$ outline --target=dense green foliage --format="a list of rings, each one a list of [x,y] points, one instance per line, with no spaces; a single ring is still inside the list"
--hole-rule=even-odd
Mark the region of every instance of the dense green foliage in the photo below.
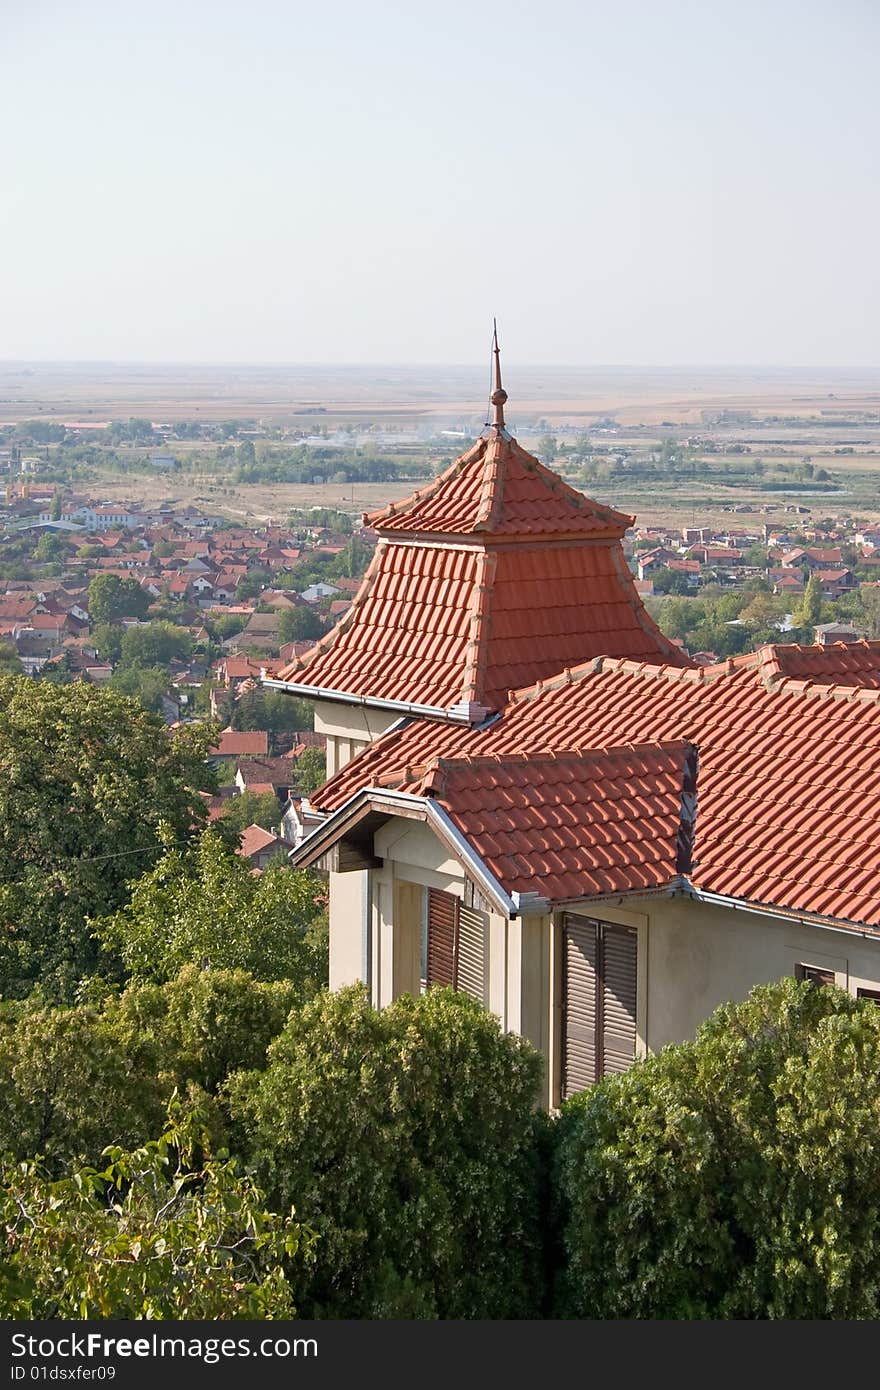
[[[308,871],[273,866],[254,876],[250,863],[232,850],[217,827],[209,827],[193,847],[174,847],[172,835],[162,832],[166,848],[161,860],[133,885],[130,901],[116,914],[98,924],[100,935],[111,950],[118,952],[131,976],[143,979],[166,980],[184,966],[207,960],[214,967],[245,969],[262,980],[285,979],[294,983],[304,998],[326,981],[326,956],[318,879]]]
[[[67,1162],[96,1162],[106,1144],[141,1144],[159,1131],[166,1103],[174,1091],[213,1094],[231,1071],[264,1067],[268,1044],[281,1030],[300,993],[291,982],[260,983],[242,971],[202,970],[189,966],[165,984],[130,984],[119,996],[113,993],[69,1008],[48,1008],[32,1000],[7,1007],[0,1021],[0,1150],[23,1160],[40,1153],[56,1175]]]
[[[501,1032],[497,1019],[461,994],[435,989],[417,1000],[405,995],[381,1012],[371,1008],[361,987],[352,987],[295,1010],[270,1050],[267,1069],[231,1078],[226,1090],[238,1144],[276,1208],[295,1202],[301,1218],[318,1233],[315,1270],[295,1282],[295,1298],[304,1316],[367,1317],[528,1317],[537,1313],[540,1284],[540,1220],[536,1141],[541,1122],[534,1112],[541,1060],[525,1040]]]
[[[284,610],[280,613],[279,626],[279,640],[283,644],[293,641],[317,639],[323,634],[325,627],[317,613],[312,608],[304,607]]]
[[[309,702],[298,699],[282,691],[267,690],[260,687],[245,693],[235,703],[230,720],[230,726],[237,731],[266,730],[270,733],[279,733],[309,730],[313,727],[313,705]]]
[[[170,736],[159,719],[130,698],[84,683],[58,685],[12,676],[0,676],[0,995],[21,997],[37,984],[48,995],[70,998],[77,982],[98,969],[99,951],[89,920],[116,910],[127,900],[129,882],[154,863],[160,848],[157,826],[164,821],[174,839],[186,839],[204,818],[204,805],[194,788],[210,785],[204,758],[212,737],[211,726],[187,727]]]
[[[307,795],[323,785],[326,780],[326,755],[323,750],[316,747],[307,747],[296,760],[295,769],[297,788],[300,793]]]
[[[880,1314],[880,1090],[880,1012],[872,1001],[857,1001],[838,988],[788,982],[756,988],[745,1003],[724,1005],[700,1028],[696,1042],[671,1047],[567,1103],[558,1128],[556,1174],[563,1260],[556,1312],[562,1316],[613,1318],[877,1318]]]
[[[241,794],[229,797],[224,807],[221,819],[223,829],[229,832],[230,836],[240,836],[242,831],[250,825],[255,824],[265,829],[277,829],[283,811],[274,792],[264,792],[246,791]]]
[[[0,1214],[6,1237],[5,1259],[0,1266],[0,1312],[5,1318],[26,1319],[284,1319],[296,1315],[285,1267],[298,1267],[308,1259],[313,1237],[290,1214],[284,1218],[266,1210],[262,1192],[225,1153],[212,1157],[191,1116],[183,1117],[178,1105],[160,1138],[131,1151],[115,1145],[107,1149],[102,1166],[77,1170],[61,1179],[52,1179],[38,1162],[0,1161]]]
[[[137,667],[168,666],[173,661],[186,661],[192,654],[192,638],[186,630],[166,621],[155,621],[127,628],[121,637],[119,658],[122,668]]]
[[[123,617],[141,619],[145,617],[151,601],[150,595],[133,579],[111,574],[98,574],[90,583],[88,593],[88,611],[92,622],[98,624],[119,622]]]

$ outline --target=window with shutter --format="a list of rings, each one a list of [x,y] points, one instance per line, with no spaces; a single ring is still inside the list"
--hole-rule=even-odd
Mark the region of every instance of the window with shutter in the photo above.
[[[427,919],[426,986],[454,986],[456,975],[459,900],[453,895],[441,890],[427,889]]]
[[[858,999],[868,999],[872,1000],[876,1003],[880,1004],[880,990],[858,987],[856,993]]]
[[[563,934],[563,976],[564,998],[562,1078],[563,1099],[580,1091],[606,1075],[625,1071],[635,1058],[636,1023],[637,935],[634,929],[566,913]]]
[[[423,977],[425,989],[434,986],[451,986],[484,1003],[486,991],[486,919],[484,914],[464,905],[456,896],[440,890],[428,889],[425,894],[423,957]]]
[[[836,984],[834,971],[813,966],[803,963],[798,963],[795,967],[795,975],[796,979],[809,982],[816,986]]]
[[[456,987],[481,1003],[485,1003],[486,991],[486,920],[484,914],[460,904],[458,912],[458,935]]]

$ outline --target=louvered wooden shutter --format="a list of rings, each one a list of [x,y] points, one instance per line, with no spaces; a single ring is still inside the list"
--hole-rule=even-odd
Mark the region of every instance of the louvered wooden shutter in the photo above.
[[[564,919],[563,950],[564,1012],[562,1074],[562,1098],[573,1095],[608,1074],[625,1071],[635,1058],[636,1021],[637,934],[634,929],[601,922],[574,914],[566,914]]]
[[[483,914],[460,904],[458,911],[458,938],[456,988],[466,993],[481,1003],[485,1003],[486,923]]]
[[[453,895],[440,890],[428,889],[427,920],[427,965],[426,986],[454,986],[456,977],[459,900]]]
[[[634,1060],[636,1037],[636,990],[637,934],[635,929],[602,923],[601,929],[602,1015],[602,1076],[627,1070]]]
[[[582,1090],[594,1082],[597,1076],[597,1060],[596,1055],[598,922],[567,913],[564,920],[564,1012],[562,1085],[564,1099]]]

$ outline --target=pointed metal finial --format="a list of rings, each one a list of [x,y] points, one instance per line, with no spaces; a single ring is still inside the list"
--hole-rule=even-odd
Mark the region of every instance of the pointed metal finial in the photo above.
[[[502,385],[500,361],[500,350],[497,331],[497,320],[493,319],[493,329],[494,345],[493,349],[495,360],[495,387],[489,400],[494,408],[493,426],[499,429],[503,429],[505,425],[503,408],[508,398],[507,394]]]

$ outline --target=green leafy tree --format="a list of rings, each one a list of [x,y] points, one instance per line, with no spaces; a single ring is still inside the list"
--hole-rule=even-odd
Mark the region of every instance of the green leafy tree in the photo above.
[[[224,827],[237,842],[243,830],[254,823],[267,830],[277,828],[281,819],[281,808],[277,796],[272,792],[261,793],[252,791],[246,791],[240,795],[230,797],[225,805],[221,819]]]
[[[120,1029],[111,1014],[94,1003],[65,1009],[31,1006],[0,1026],[0,1080],[5,1101],[0,1113],[0,1150],[22,1159],[40,1154],[56,1173],[61,1161],[96,1161],[106,1144],[139,1142],[158,1131],[170,1089],[161,1082],[162,1058],[155,1033],[129,1033],[123,1046]]]
[[[236,587],[235,594],[236,602],[241,603],[258,597],[262,590],[270,584],[272,579],[271,571],[266,568],[260,567],[252,570],[240,579]]]
[[[245,969],[261,980],[286,979],[295,983],[304,998],[326,981],[327,964],[318,927],[324,904],[317,876],[307,871],[274,866],[255,876],[248,861],[230,849],[219,829],[210,826],[192,848],[173,848],[169,834],[162,860],[133,886],[130,903],[98,926],[104,942],[121,957],[129,973],[141,979],[165,980],[183,966],[207,961],[214,967]]]
[[[133,579],[112,574],[100,574],[90,582],[88,593],[88,611],[92,623],[117,623],[124,617],[141,619],[145,617],[150,604],[150,595]]]
[[[293,641],[305,641],[319,638],[325,630],[319,615],[310,607],[282,610],[279,620],[279,640],[281,644]]]
[[[35,560],[42,562],[55,562],[64,560],[67,554],[68,544],[67,540],[64,536],[52,531],[46,531],[40,537],[34,549],[33,556]]]
[[[416,1000],[406,994],[381,1011],[372,1009],[362,988],[352,987],[317,999],[292,1015],[271,1048],[267,1070],[233,1077],[225,1089],[241,1151],[276,1205],[284,1207],[294,1191],[300,1216],[319,1233],[315,1272],[294,1280],[296,1300],[304,1316],[500,1318],[534,1316],[539,1303],[541,1224],[535,1144],[541,1123],[534,1110],[542,1061],[527,1040],[502,1032],[497,1019],[464,995],[437,989]]]
[[[880,1315],[880,1154],[876,1141],[880,1112],[880,1011],[872,1001],[859,1001],[833,986],[816,987],[791,980],[756,988],[744,1003],[723,1005],[700,1029],[695,1042],[670,1047],[567,1103],[558,1129],[555,1186],[558,1194],[563,1265],[555,1315],[592,1318],[875,1319]]]
[[[134,667],[126,669],[118,669],[112,677],[110,684],[113,689],[124,696],[135,699],[146,709],[152,712],[158,712],[162,706],[162,700],[169,690],[170,679],[168,671],[163,667]]]
[[[96,970],[101,954],[89,924],[91,918],[117,910],[128,898],[128,883],[152,863],[160,851],[158,824],[165,821],[175,839],[188,839],[206,814],[196,789],[212,784],[204,759],[216,731],[209,725],[187,727],[170,736],[158,718],[114,691],[79,682],[64,686],[0,675],[0,995],[24,995],[38,982],[46,992],[68,998],[77,981]]]
[[[291,981],[261,983],[245,972],[188,967],[163,984],[133,982],[120,994],[91,985],[86,992],[95,998],[69,1008],[45,1007],[36,998],[6,1005],[0,1021],[0,1087],[5,1101],[0,1110],[0,1150],[23,1160],[39,1152],[50,1169],[58,1175],[66,1162],[96,1162],[107,1143],[142,1143],[158,1131],[167,1102],[174,1088],[197,1095],[213,1095],[231,1070],[265,1067],[267,1046],[281,1030],[299,992]],[[220,1133],[219,1114],[214,1114],[211,1127]]]
[[[120,646],[120,665],[125,668],[160,666],[168,667],[172,661],[187,661],[192,654],[192,637],[186,630],[166,621],[156,621],[140,626],[126,628],[122,636]]]
[[[696,601],[679,596],[666,598],[661,604],[657,619],[659,628],[668,638],[683,638],[702,618],[704,610]]]
[[[12,643],[0,639],[0,674],[17,675],[22,673],[22,664],[16,649]]]
[[[119,624],[102,623],[95,626],[91,634],[91,640],[101,660],[115,665],[120,660],[122,639],[125,629]]]
[[[245,615],[237,614],[223,614],[219,616],[210,615],[206,620],[210,631],[215,641],[222,642],[236,635],[242,631],[248,620]]]
[[[792,620],[795,626],[802,628],[814,628],[821,620],[823,601],[823,593],[821,583],[817,575],[812,574],[806,584],[802,600],[794,615]]]
[[[132,1151],[116,1145],[106,1149],[102,1167],[81,1169],[58,1181],[47,1177],[39,1161],[21,1163],[3,1162],[0,1204],[7,1249],[0,1271],[0,1312],[8,1319],[287,1319],[296,1313],[285,1268],[296,1268],[309,1258],[314,1236],[294,1219],[294,1209],[282,1217],[266,1209],[264,1194],[223,1151],[213,1157],[208,1136],[177,1102],[160,1138]]]
[[[270,733],[281,733],[312,729],[314,706],[309,702],[297,699],[281,691],[273,691],[259,687],[244,694],[235,703],[230,719],[230,726],[237,731],[266,730]]]
[[[296,761],[295,769],[297,789],[304,795],[311,793],[326,782],[326,755],[322,750],[316,747],[307,747]]]
[[[655,592],[660,593],[678,595],[683,595],[692,591],[692,586],[685,572],[671,569],[665,566],[661,566],[655,571],[651,573],[651,577]]]

